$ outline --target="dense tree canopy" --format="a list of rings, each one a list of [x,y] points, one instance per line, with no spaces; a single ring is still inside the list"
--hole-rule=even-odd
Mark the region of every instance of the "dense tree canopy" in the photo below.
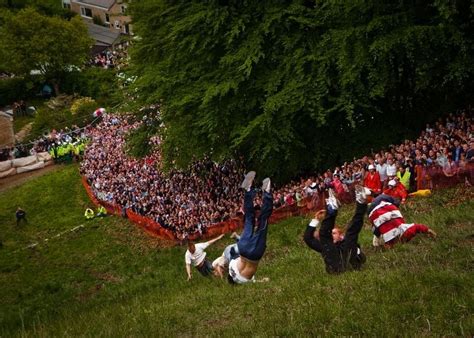
[[[301,1],[196,1],[144,0],[131,3],[135,31],[140,37],[133,50],[132,61],[139,78],[136,83],[139,95],[143,101],[162,104],[164,151],[168,162],[181,164],[210,151],[216,158],[243,155],[252,167],[283,178],[346,159],[350,156],[393,141],[436,116],[447,103],[462,105],[470,99],[467,95],[473,92],[473,5],[468,1],[402,1],[391,4],[377,1],[359,2]]]
[[[39,11],[43,14],[50,15],[58,15],[63,16],[70,17],[70,11],[62,7],[62,2],[55,0],[0,0],[0,9],[17,10],[22,9],[28,7],[33,7]]]
[[[77,16],[69,20],[56,16],[48,16],[40,14],[36,9],[30,7],[14,13],[5,13],[2,17],[2,23],[0,27],[0,64],[6,70],[18,75],[29,75],[31,71],[37,70],[49,81],[53,83],[58,92],[60,79],[74,66],[82,66],[89,55],[91,45],[93,41],[89,38],[86,27],[81,18]]]

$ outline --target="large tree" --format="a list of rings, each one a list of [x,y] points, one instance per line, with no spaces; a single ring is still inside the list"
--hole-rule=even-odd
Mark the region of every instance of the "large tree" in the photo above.
[[[47,81],[51,81],[57,94],[59,91],[61,78],[74,67],[81,67],[89,56],[92,41],[88,35],[86,26],[80,17],[73,17],[70,21],[56,16],[46,16],[41,14],[33,8],[27,8],[14,13],[10,13],[3,16],[0,28],[0,64],[8,71],[21,76],[27,76],[33,71],[39,71]]]
[[[230,1],[196,1],[144,0],[131,3],[135,31],[139,37],[132,54],[132,62],[139,77],[136,83],[140,99],[152,103],[161,102],[165,158],[171,163],[185,163],[210,151],[217,158],[242,154],[252,167],[283,178],[346,159],[351,155],[395,140],[434,116],[447,101],[462,105],[473,88],[473,8],[469,1],[404,1],[388,4],[377,1],[360,2],[320,1]]]
[[[0,9],[19,10],[28,7],[34,7],[43,14],[50,15],[58,15],[67,17],[71,17],[71,12],[63,7],[61,1],[53,0],[0,0]]]

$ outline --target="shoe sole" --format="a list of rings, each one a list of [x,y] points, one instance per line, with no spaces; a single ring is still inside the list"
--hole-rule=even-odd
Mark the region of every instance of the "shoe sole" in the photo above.
[[[367,195],[363,186],[359,185],[358,185],[356,186],[355,187],[356,197],[356,201],[360,203],[365,203],[365,202],[367,199]],[[359,201],[359,199],[363,200],[364,202]]]
[[[248,190],[251,186],[256,174],[256,172],[255,171],[251,171],[246,174],[244,179],[241,185],[241,188]]]
[[[268,192],[269,192],[271,186],[271,182],[270,178],[265,178],[262,183],[262,190]]]

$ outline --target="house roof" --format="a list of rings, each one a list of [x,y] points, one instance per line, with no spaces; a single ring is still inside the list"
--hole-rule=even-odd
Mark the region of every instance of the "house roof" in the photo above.
[[[96,41],[95,45],[104,45],[111,46],[115,44],[119,40],[120,36],[120,32],[112,31],[108,28],[88,22],[86,22],[88,28],[88,32],[91,37]]]
[[[79,3],[79,4],[95,6],[100,7],[105,9],[109,9],[113,6],[116,1],[114,0],[74,0],[75,3]]]

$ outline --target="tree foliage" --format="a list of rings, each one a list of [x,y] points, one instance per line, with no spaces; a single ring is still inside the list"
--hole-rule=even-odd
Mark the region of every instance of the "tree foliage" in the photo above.
[[[394,3],[372,2],[288,1],[198,1],[144,0],[131,3],[135,31],[140,38],[132,52],[132,62],[139,77],[136,84],[141,99],[149,103],[161,102],[163,119],[166,127],[163,131],[165,156],[168,161],[184,164],[194,157],[211,151],[215,159],[242,154],[252,167],[283,178],[346,159],[350,156],[399,138],[425,121],[435,117],[446,103],[464,104],[473,88],[473,7],[469,1],[403,1]]]
[[[71,11],[66,9],[62,7],[62,2],[55,0],[0,0],[0,9],[4,8],[10,10],[19,10],[28,7],[33,7],[38,10],[42,14],[50,16],[57,15],[67,17],[71,17]]]
[[[2,25],[0,29],[0,63],[6,70],[18,75],[28,76],[32,70],[40,71],[46,80],[51,81],[55,86],[55,90],[58,91],[60,79],[69,71],[75,67],[81,67],[88,56],[92,42],[88,35],[87,29],[80,17],[74,17],[70,20],[66,20],[60,17],[43,15],[31,7],[4,16]]]

